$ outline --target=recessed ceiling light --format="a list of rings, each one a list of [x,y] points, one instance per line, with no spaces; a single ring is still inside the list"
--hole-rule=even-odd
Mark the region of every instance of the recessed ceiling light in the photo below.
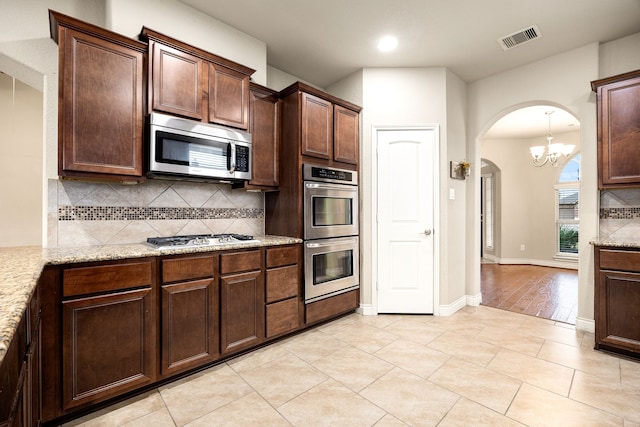
[[[398,41],[395,37],[391,36],[385,36],[378,41],[377,47],[380,51],[384,52],[388,52],[393,50],[397,47],[398,43]]]

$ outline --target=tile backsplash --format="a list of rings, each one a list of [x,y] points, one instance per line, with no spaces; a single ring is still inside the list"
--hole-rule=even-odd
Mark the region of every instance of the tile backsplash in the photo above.
[[[140,185],[127,185],[104,183],[92,183],[77,181],[49,180],[48,233],[48,247],[59,247],[134,243],[145,242],[147,237],[177,235],[233,232],[243,234],[264,235],[264,195],[259,192],[247,192],[243,190],[231,190],[230,185],[176,181],[150,180]]]
[[[636,243],[640,241],[640,189],[622,189],[620,190],[611,190],[601,191],[600,196],[599,227],[599,238],[603,240],[611,240],[621,242],[629,242]]]

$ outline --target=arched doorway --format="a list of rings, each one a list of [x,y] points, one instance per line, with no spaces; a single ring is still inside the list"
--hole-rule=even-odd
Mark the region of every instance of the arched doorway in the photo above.
[[[548,144],[557,142],[575,146],[573,154],[579,149],[580,141],[579,123],[572,114],[561,108],[550,105],[538,105],[514,109],[498,119],[482,140],[479,150],[483,165],[480,178],[481,216],[481,288],[483,304],[574,324],[577,312],[577,253],[570,253],[563,245],[577,226],[579,218],[565,219],[569,206],[559,203],[573,200],[573,190],[565,190],[566,183],[558,184],[566,165],[575,163],[570,155],[551,160],[538,167],[534,166],[530,146],[543,146],[548,153]],[[486,286],[488,269],[492,271],[490,287]],[[487,260],[496,263],[494,267],[485,268]],[[549,299],[559,295],[564,299],[554,302]],[[493,222],[487,223],[488,211]],[[550,120],[549,110],[553,112],[553,121]],[[496,291],[503,298],[496,300]]]

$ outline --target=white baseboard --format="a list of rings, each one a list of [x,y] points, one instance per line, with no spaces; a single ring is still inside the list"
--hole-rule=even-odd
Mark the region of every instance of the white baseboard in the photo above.
[[[474,296],[470,295],[466,295],[466,305],[469,306],[476,307],[480,305],[482,301],[482,294],[480,293]]]
[[[458,299],[452,303],[447,305],[440,305],[439,308],[438,316],[442,316],[444,317],[452,315],[467,305],[467,297],[463,296]]]
[[[359,308],[355,311],[358,313],[364,315],[374,315],[378,314],[373,310],[373,308],[372,304],[360,304]]]
[[[495,260],[498,264],[513,265],[535,265],[539,266],[548,267],[568,269],[572,269],[577,270],[578,266],[577,262],[567,262],[555,260],[524,259],[522,258],[500,258]]]
[[[498,262],[498,259],[495,254],[490,254],[485,253],[482,257],[484,259],[490,260],[488,261]]]
[[[576,320],[576,324],[575,325],[577,330],[593,333],[595,332],[595,321],[591,319],[582,318],[577,316]]]

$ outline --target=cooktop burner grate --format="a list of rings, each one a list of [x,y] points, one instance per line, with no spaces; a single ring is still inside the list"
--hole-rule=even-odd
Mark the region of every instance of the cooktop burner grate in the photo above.
[[[241,242],[253,240],[253,236],[249,235],[230,233],[226,233],[222,234],[209,234],[187,235],[178,236],[156,237],[147,238],[147,243],[157,247],[186,246],[213,245],[221,243],[232,243],[236,241]]]

